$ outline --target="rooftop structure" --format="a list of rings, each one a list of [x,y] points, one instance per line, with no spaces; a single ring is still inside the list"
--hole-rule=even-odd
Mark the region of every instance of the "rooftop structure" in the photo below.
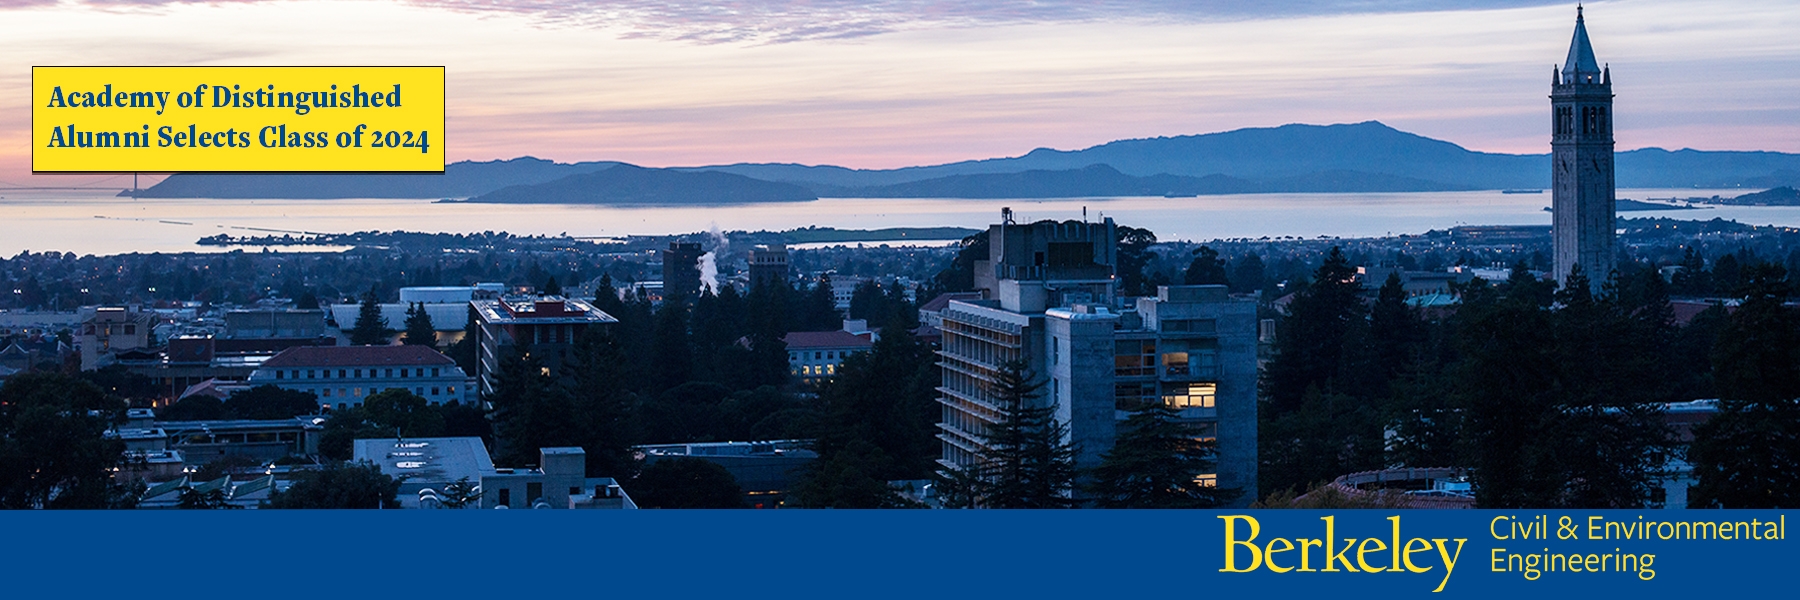
[[[789,273],[789,254],[784,244],[772,244],[764,246],[757,246],[750,251],[748,261],[750,280],[750,290],[761,286],[774,284],[787,285]]]
[[[590,478],[585,476],[585,452],[579,447],[541,448],[539,468],[496,468],[479,437],[387,439],[356,439],[354,450],[355,460],[374,463],[387,475],[404,479],[399,496],[404,508],[439,508],[442,500],[435,500],[449,484],[465,479],[480,486],[479,507],[487,508],[637,508],[624,491],[612,478]]]
[[[518,347],[557,350],[571,347],[582,332],[592,326],[605,326],[617,323],[617,319],[584,300],[550,296],[524,300],[478,300],[471,302],[477,321],[478,349],[477,374],[481,394],[494,393],[495,376],[503,359]],[[539,353],[547,368],[560,369],[560,351]]]

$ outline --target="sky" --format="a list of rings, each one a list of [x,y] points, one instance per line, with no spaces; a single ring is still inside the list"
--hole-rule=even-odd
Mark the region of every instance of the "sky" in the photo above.
[[[448,79],[446,154],[450,161],[535,156],[559,161],[620,160],[648,166],[775,162],[890,168],[1023,154],[1035,148],[1078,149],[1119,139],[1192,134],[1295,123],[1346,123],[1372,120],[1476,150],[1515,153],[1547,152],[1550,70],[1566,56],[1574,22],[1574,3],[1524,0],[1432,1],[1307,0],[1283,2],[1060,0],[719,0],[695,3],[666,0],[308,0],[192,2],[149,0],[0,0],[0,186],[91,183],[104,177],[29,174],[29,79],[33,65],[444,65]],[[1599,60],[1613,67],[1618,148],[1800,151],[1800,13],[1791,0],[1618,0],[1586,4],[1587,25]]]

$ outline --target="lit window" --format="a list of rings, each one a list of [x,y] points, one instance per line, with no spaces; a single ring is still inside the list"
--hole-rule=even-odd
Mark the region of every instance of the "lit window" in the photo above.
[[[1202,487],[1209,488],[1213,488],[1217,487],[1217,474],[1200,474],[1195,479],[1195,483]]]
[[[1176,409],[1197,408],[1215,408],[1216,384],[1212,383],[1192,383],[1186,385],[1184,389],[1178,386],[1174,392],[1163,397],[1164,404]]]

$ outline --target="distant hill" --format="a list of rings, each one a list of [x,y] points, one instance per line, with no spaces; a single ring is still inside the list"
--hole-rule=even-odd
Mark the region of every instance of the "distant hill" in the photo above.
[[[813,200],[818,198],[807,188],[794,184],[764,181],[729,173],[713,172],[694,172],[647,168],[626,164],[619,164],[602,170],[566,176],[549,182],[508,187],[470,198],[466,203],[656,205],[695,204],[732,204]]]
[[[1471,189],[1549,188],[1550,172],[1548,154],[1519,155],[1479,152],[1371,122],[1331,125],[1288,125],[1195,135],[1124,140],[1069,151],[1040,148],[1020,156],[883,170],[860,170],[828,165],[738,164],[662,169],[674,173],[722,173],[754,180],[802,185],[815,195],[839,197],[1056,197],[1274,192],[1427,191]],[[507,187],[548,183],[568,176],[596,172],[621,163],[599,162],[564,164],[529,157],[503,161],[452,163],[443,174],[176,174],[137,195],[148,198],[455,198],[484,196]],[[1800,185],[1800,155],[1774,152],[1723,152],[1650,148],[1617,153],[1617,185],[1627,188],[1745,187],[1754,188]],[[744,189],[744,197],[798,197],[772,188]],[[607,194],[564,188],[559,197],[584,194],[588,203]],[[730,197],[723,187],[711,190],[715,197]],[[1086,170],[1102,164],[1111,172]]]
[[[737,164],[692,168],[734,173],[762,179],[805,183],[817,189],[871,187],[960,175],[1078,169],[1097,164],[1109,165],[1124,174],[1141,177],[1162,174],[1199,177],[1217,175],[1250,180],[1270,180],[1338,172],[1359,173],[1435,183],[1453,189],[1549,188],[1550,180],[1549,154],[1516,155],[1472,151],[1451,143],[1397,130],[1379,122],[1373,121],[1353,124],[1319,125],[1296,124],[1195,135],[1122,140],[1071,151],[1040,148],[1021,156],[886,170],[856,170],[839,167],[784,164]],[[1617,153],[1617,182],[1620,187],[1756,187],[1800,183],[1800,153],[1676,150],[1648,148]],[[1346,188],[1301,186],[1310,191],[1351,191]]]
[[[816,186],[822,195],[844,197],[889,198],[976,198],[980,199],[1115,196],[1183,196],[1267,192],[1366,192],[1389,191],[1441,191],[1467,188],[1402,177],[1346,171],[1328,171],[1298,176],[1256,181],[1216,174],[1200,177],[1161,174],[1144,177],[1127,175],[1108,165],[1091,165],[1080,169],[1060,170],[1033,170],[1016,173],[956,175],[888,185],[857,188]]]
[[[1733,198],[1716,201],[1716,203],[1734,205],[1753,205],[1786,206],[1800,205],[1800,191],[1793,187],[1782,186],[1770,189],[1765,191],[1745,194]]]
[[[559,163],[531,157],[522,157],[509,160],[480,162],[462,161],[446,165],[444,173],[366,174],[239,174],[179,173],[132,195],[142,198],[300,199],[363,198],[457,198],[478,195],[509,186],[546,182],[570,175],[608,168],[621,163],[613,162]]]

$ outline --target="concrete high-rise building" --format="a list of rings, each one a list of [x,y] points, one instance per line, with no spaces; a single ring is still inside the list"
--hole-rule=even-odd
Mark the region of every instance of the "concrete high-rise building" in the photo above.
[[[1159,288],[1157,297],[1121,298],[1116,297],[1117,231],[1111,219],[1098,223],[1046,221],[1017,226],[1008,215],[989,229],[989,260],[975,262],[975,282],[985,299],[952,299],[942,311],[940,464],[954,469],[977,466],[986,447],[985,432],[1002,417],[991,388],[1003,363],[1022,360],[1042,386],[1037,402],[1055,407],[1056,419],[1069,427],[1068,440],[1078,446],[1077,467],[1091,469],[1114,444],[1118,424],[1146,402],[1162,402],[1178,409],[1199,435],[1218,440],[1218,472],[1206,475],[1218,485],[1243,490],[1242,503],[1256,498],[1257,453],[1256,404],[1256,318],[1254,301],[1231,298],[1223,286],[1179,286]]]
[[[1573,38],[1564,66],[1553,71],[1552,101],[1553,115],[1552,163],[1553,175],[1553,223],[1555,278],[1561,284],[1578,265],[1596,289],[1611,275],[1616,260],[1614,150],[1610,69],[1597,63],[1579,6]]]
[[[481,395],[490,395],[496,392],[497,378],[502,362],[518,351],[535,352],[545,369],[560,369],[565,351],[572,349],[581,334],[589,327],[607,326],[618,322],[616,318],[595,307],[589,301],[553,296],[541,297],[492,300],[475,300],[470,303],[477,322],[477,361],[475,374]]]
[[[669,245],[668,249],[662,253],[663,293],[665,300],[680,298],[690,302],[698,295],[701,285],[699,260],[705,254],[699,242],[672,241]]]

